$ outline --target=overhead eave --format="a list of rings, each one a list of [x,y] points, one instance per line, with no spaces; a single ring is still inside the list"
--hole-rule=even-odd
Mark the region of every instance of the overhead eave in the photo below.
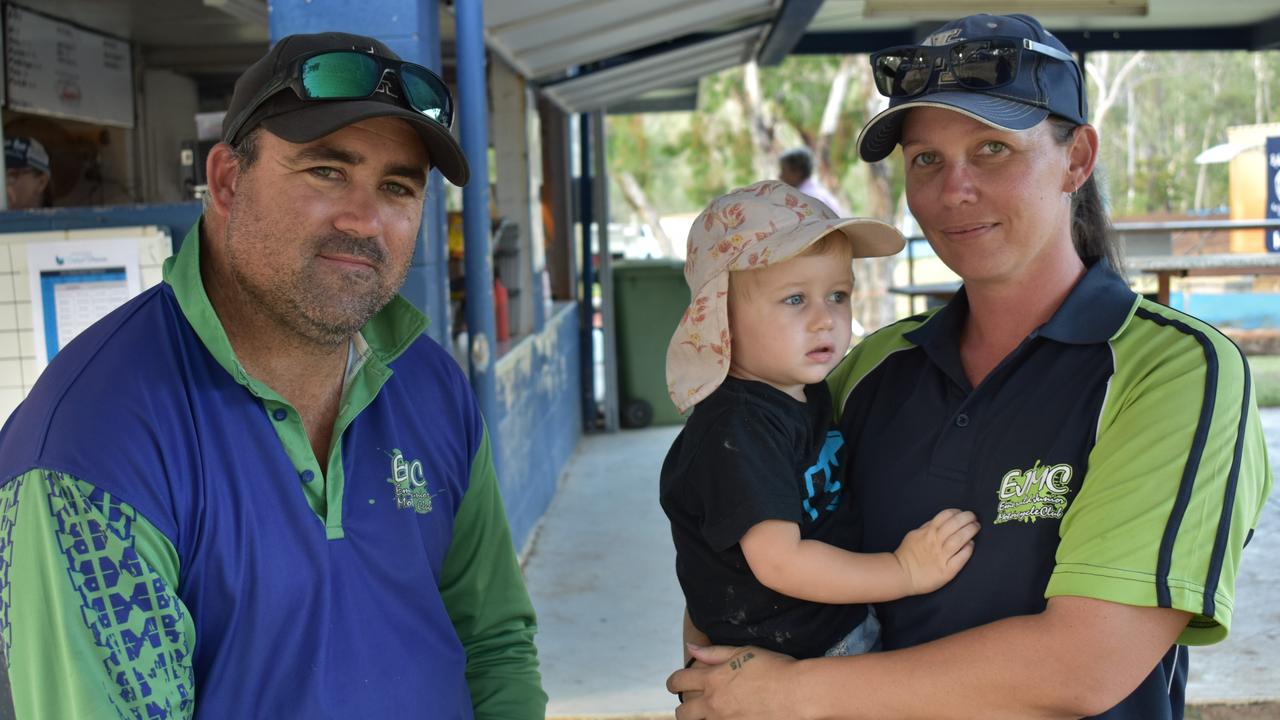
[[[544,87],[544,93],[568,112],[587,112],[604,109],[642,95],[653,89],[686,84],[705,75],[742,64],[753,58],[767,28],[764,24],[687,45],[671,51],[658,53],[641,59],[575,77]]]
[[[720,31],[775,18],[782,0],[616,0],[485,0],[486,33],[489,47],[527,78],[537,80],[556,78],[574,69],[621,56],[691,34]]]

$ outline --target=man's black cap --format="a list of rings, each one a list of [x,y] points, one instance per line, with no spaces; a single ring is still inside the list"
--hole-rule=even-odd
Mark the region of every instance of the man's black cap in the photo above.
[[[410,123],[418,133],[427,151],[430,163],[455,185],[464,186],[469,178],[469,166],[460,146],[447,127],[408,107],[401,99],[389,94],[378,92],[367,98],[351,100],[302,100],[288,87],[284,87],[260,105],[237,130],[233,138],[227,134],[236,118],[249,107],[263,89],[289,69],[292,62],[299,57],[322,51],[347,50],[370,52],[389,59],[400,60],[385,44],[373,38],[343,33],[327,33],[290,35],[280,39],[265,56],[248,68],[236,81],[232,99],[223,121],[223,141],[232,144],[259,125],[285,140],[294,143],[311,142],[353,123],[374,117],[387,116],[400,118]]]

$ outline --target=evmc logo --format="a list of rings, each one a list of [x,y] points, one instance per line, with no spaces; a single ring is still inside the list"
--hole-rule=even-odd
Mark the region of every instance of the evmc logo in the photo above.
[[[433,508],[432,499],[435,495],[429,492],[425,478],[423,465],[420,460],[407,461],[400,449],[395,449],[390,453],[392,476],[386,480],[393,485],[397,510],[411,509],[420,514],[430,513]]]
[[[1015,468],[1009,471],[1002,477],[998,492],[998,503],[995,525],[1015,520],[1027,523],[1033,523],[1041,518],[1060,519],[1067,508],[1073,469],[1069,464],[1042,465],[1038,459],[1031,469],[1024,470]]]

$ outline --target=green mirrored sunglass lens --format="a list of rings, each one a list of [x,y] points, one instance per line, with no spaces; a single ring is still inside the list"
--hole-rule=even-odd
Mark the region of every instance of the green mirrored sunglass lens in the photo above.
[[[320,99],[331,98],[350,98],[367,96],[376,88],[381,76],[381,65],[371,56],[359,53],[343,52],[317,55],[306,60],[302,69],[302,83],[308,97]]]
[[[411,106],[430,118],[445,125],[449,124],[447,96],[443,94],[443,90],[434,79],[410,67],[404,67],[401,72],[404,86],[408,95]]]

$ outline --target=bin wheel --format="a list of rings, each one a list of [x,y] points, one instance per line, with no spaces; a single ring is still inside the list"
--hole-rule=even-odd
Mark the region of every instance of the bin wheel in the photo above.
[[[653,408],[649,402],[642,400],[634,400],[627,403],[624,408],[621,419],[623,426],[629,428],[642,428],[647,426],[653,421]]]

